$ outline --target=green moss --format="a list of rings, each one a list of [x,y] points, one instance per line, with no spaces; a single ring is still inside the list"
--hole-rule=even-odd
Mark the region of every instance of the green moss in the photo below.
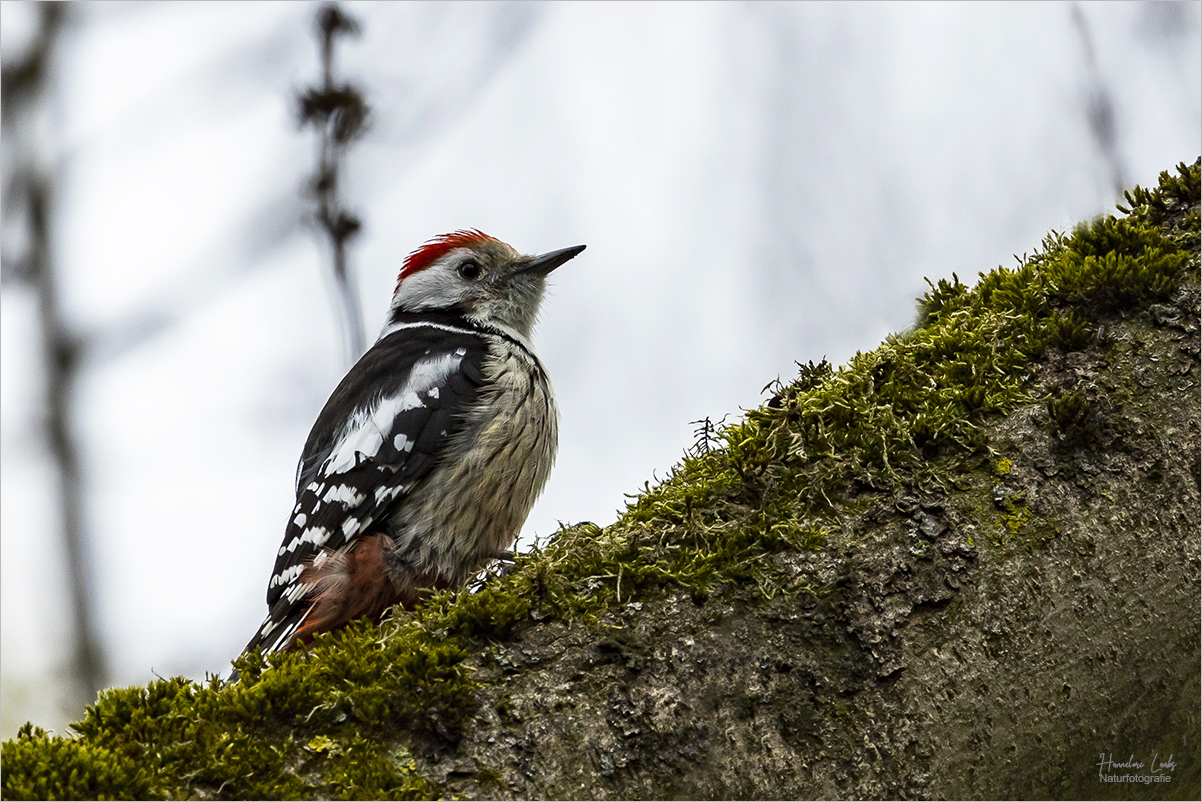
[[[1048,349],[1075,350],[1089,346],[1107,318],[1171,298],[1184,279],[1198,280],[1198,163],[1161,176],[1158,189],[1130,191],[1124,217],[1107,216],[1046,239],[1039,254],[982,275],[974,287],[940,278],[919,301],[918,324],[838,368],[808,362],[790,384],[775,383],[770,401],[727,427],[703,422],[697,441],[664,482],[645,486],[611,527],[586,523],[566,528],[474,593],[440,593],[415,612],[399,611],[379,626],[361,622],[316,640],[308,654],[241,657],[238,684],[170,679],[104,692],[74,727],[78,737],[56,738],[29,726],[3,746],[3,797],[429,798],[441,795],[440,786],[421,776],[407,749],[453,744],[475,711],[478,687],[467,660],[530,622],[558,618],[594,622],[617,606],[682,589],[700,601],[712,593],[733,591],[757,597],[824,591],[780,571],[778,554],[822,549],[829,533],[869,506],[862,501],[965,486],[975,470],[1006,476],[1013,467],[991,450],[983,426],[1024,404],[1044,403],[1056,425],[1073,427],[1088,416],[1088,402],[1072,393],[1044,398],[1033,380],[1038,360]],[[1012,498],[1009,509],[988,504],[1002,541],[1054,535],[1054,526]]]
[[[336,638],[320,638],[310,655],[283,655],[270,657],[271,670],[257,654],[239,659],[242,681],[231,685],[214,680],[203,686],[180,678],[155,681],[146,686],[103,691],[75,728],[78,739],[50,739],[33,730],[4,745],[4,797],[26,796],[18,783],[30,782],[22,768],[44,762],[73,767],[72,776],[89,778],[90,786],[73,785],[31,794],[38,797],[176,797],[200,794],[236,798],[305,798],[318,795],[352,798],[425,798],[439,796],[439,789],[379,745],[392,729],[451,739],[471,707],[473,687],[462,664],[462,649],[439,640],[418,622],[410,623],[410,642],[383,639],[379,628],[360,622]]]
[[[770,555],[783,550],[818,549],[858,492],[902,494],[913,488],[953,487],[992,453],[980,427],[1026,403],[1045,402],[1056,425],[1070,428],[1088,417],[1089,401],[1077,393],[1041,398],[1033,380],[1038,359],[1050,348],[1076,351],[1092,344],[1102,320],[1169,298],[1186,275],[1197,277],[1197,188],[1198,164],[1162,176],[1157,191],[1132,190],[1134,208],[1124,217],[1107,216],[1045,240],[1043,249],[1014,268],[990,271],[971,289],[957,278],[939,280],[920,301],[919,324],[835,371],[826,363],[803,365],[794,383],[772,385],[771,401],[721,429],[704,421],[697,442],[665,482],[644,488],[616,524],[602,531],[594,527],[566,530],[536,560],[540,574],[557,577],[558,587],[549,586],[549,614],[589,614],[666,586],[682,587],[701,598],[719,584],[746,587],[751,579],[765,596],[798,590],[775,575]],[[1020,531],[1028,523],[1015,511],[1007,528]]]
[[[1022,499],[1007,498],[1004,502],[1004,513],[1002,517],[1002,543],[1015,541],[1030,519],[1031,512]]]
[[[156,783],[153,775],[136,761],[85,740],[52,738],[42,729],[26,724],[14,739],[3,744],[3,798],[8,799],[167,799],[166,790]]]
[[[989,536],[990,545],[996,548],[1008,549],[1019,548],[1044,548],[1058,535],[1059,531],[1054,521],[1048,516],[1035,513],[1027,503],[1023,493],[1012,493],[995,502],[992,509],[983,505],[979,510],[978,520],[984,524]]]
[[[1053,423],[1061,430],[1067,430],[1081,423],[1090,412],[1091,405],[1084,395],[1078,392],[1052,393],[1046,401],[1046,408]]]
[[[326,750],[318,767],[323,790],[335,798],[348,799],[378,798],[399,799],[427,799],[440,797],[439,788],[418,774],[414,758],[403,748],[388,750],[375,741],[356,736]]]

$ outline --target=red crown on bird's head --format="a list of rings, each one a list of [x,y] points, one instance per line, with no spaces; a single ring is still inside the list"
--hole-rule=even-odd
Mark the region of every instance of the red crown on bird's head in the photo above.
[[[494,238],[476,229],[465,229],[434,237],[407,256],[398,277],[397,289],[405,278],[428,267],[451,251],[463,247],[472,247],[486,241],[492,241]]]

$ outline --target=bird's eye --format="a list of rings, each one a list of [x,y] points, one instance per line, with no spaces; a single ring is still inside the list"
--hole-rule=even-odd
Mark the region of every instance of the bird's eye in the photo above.
[[[475,280],[481,275],[481,268],[479,264],[472,260],[468,260],[459,265],[457,269],[458,274],[465,280]]]

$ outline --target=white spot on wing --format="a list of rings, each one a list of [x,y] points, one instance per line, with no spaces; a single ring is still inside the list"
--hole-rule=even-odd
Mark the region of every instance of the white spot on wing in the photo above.
[[[410,439],[405,434],[401,433],[394,436],[394,447],[399,452],[407,452],[411,451],[416,441]]]
[[[272,577],[270,586],[275,587],[289,584],[304,570],[304,565],[294,565],[285,569],[278,574]]]
[[[280,635],[275,639],[271,645],[264,650],[265,653],[272,653],[280,650],[285,646],[295,633],[308,617],[312,610],[310,607],[298,621],[282,631]]]
[[[377,505],[385,501],[391,500],[407,490],[405,486],[381,486],[376,488],[374,494],[375,502]]]
[[[378,454],[385,435],[391,428],[394,420],[399,413],[423,406],[420,393],[437,397],[437,387],[460,366],[463,356],[457,352],[453,354],[444,354],[432,359],[422,359],[415,363],[404,384],[397,394],[380,399],[374,406],[358,410],[348,423],[340,439],[323,467],[323,473],[327,475],[342,473],[354,468],[361,461],[360,456],[369,459]]]
[[[285,551],[294,552],[298,548],[307,543],[312,543],[318,546],[324,545],[328,540],[331,534],[329,530],[324,527],[315,526],[305,530],[300,536],[292,539],[280,552],[282,555]]]
[[[364,494],[357,492],[353,487],[343,484],[344,485],[332,486],[326,491],[321,500],[324,502],[338,501],[349,507],[359,505],[365,498]]]
[[[293,522],[295,526],[299,527],[303,527],[307,521],[307,516],[302,512],[298,512]]]
[[[290,602],[294,603],[303,597],[315,587],[314,583],[298,583],[291,586],[285,591],[285,595]]]

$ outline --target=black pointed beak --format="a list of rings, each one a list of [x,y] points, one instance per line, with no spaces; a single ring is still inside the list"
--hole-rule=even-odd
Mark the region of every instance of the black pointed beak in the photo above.
[[[544,276],[585,250],[586,245],[579,245],[550,252],[532,258],[518,273],[535,273]]]

